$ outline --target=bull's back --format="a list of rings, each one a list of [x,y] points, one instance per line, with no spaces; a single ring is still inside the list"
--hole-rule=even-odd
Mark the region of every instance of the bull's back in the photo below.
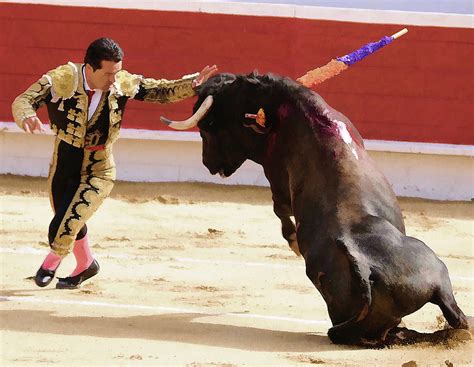
[[[314,101],[313,110],[308,106],[308,112],[305,116],[306,121],[304,124],[311,128],[297,138],[306,146],[313,146],[300,156],[305,156],[307,167],[314,165],[315,171],[324,171],[326,176],[336,176],[337,178],[330,183],[336,182],[336,187],[327,186],[327,191],[336,190],[335,205],[344,205],[344,202],[349,202],[353,209],[361,211],[355,216],[370,214],[384,218],[405,234],[405,227],[401,211],[395,195],[389,182],[365,149],[363,141],[357,129],[347,117],[327,104],[319,95],[313,93]],[[319,160],[328,162],[321,167],[321,162],[314,160],[315,152],[319,152]]]
[[[385,219],[401,232],[405,234],[405,227],[402,213],[395,194],[389,182],[363,147],[358,147],[357,153],[357,157],[347,151],[353,148],[345,147],[346,157],[340,164],[342,168],[340,171],[340,183],[338,199],[339,204],[344,206],[346,202],[350,204],[354,210],[358,210],[358,213],[354,213],[354,217],[362,217],[368,215],[376,216]]]

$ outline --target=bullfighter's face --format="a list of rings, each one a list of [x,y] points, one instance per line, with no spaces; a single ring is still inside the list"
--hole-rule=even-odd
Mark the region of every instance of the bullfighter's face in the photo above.
[[[87,81],[89,85],[92,89],[96,89],[104,91],[108,91],[112,85],[115,81],[116,74],[122,69],[122,61],[117,62],[102,60],[101,63],[101,68],[94,70],[92,66],[86,63],[86,75]]]

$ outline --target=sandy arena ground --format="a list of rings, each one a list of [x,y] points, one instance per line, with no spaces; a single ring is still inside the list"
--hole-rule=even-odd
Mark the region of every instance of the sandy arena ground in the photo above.
[[[268,188],[224,186],[193,183],[145,184],[117,183],[112,194],[89,223],[91,244],[101,266],[101,272],[78,290],[55,290],[54,283],[43,289],[36,287],[31,279],[47,251],[46,232],[51,216],[45,180],[0,175],[0,209],[1,215],[0,366],[225,366],[257,365],[290,366],[318,365],[331,366],[399,366],[413,360],[419,366],[472,365],[474,342],[415,345],[374,350],[332,345],[325,333],[330,325],[324,302],[305,275],[303,261],[292,253],[281,236],[279,222],[272,212],[271,194]],[[448,266],[457,301],[466,314],[474,315],[473,231],[474,203],[434,202],[410,199],[401,199],[409,235],[423,239]],[[440,310],[431,304],[405,319],[406,325],[419,331],[433,331],[444,325]],[[72,254],[62,264],[57,275],[66,277],[75,265]]]

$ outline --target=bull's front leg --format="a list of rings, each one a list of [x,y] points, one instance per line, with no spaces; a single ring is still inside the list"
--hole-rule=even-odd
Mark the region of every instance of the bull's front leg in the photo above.
[[[274,204],[273,208],[275,213],[281,221],[282,227],[281,226],[283,236],[287,241],[292,251],[294,251],[297,256],[301,256],[297,240],[295,224],[290,217],[292,213],[289,197],[287,201],[280,197],[276,198],[274,194],[273,200]]]
[[[291,198],[289,186],[289,178],[287,170],[279,166],[264,166],[264,171],[266,176],[270,183],[272,193],[273,207],[274,212],[280,220],[282,225],[281,229],[283,237],[286,239],[291,249],[297,256],[301,256],[297,240],[296,229],[295,224],[291,218],[293,214]]]

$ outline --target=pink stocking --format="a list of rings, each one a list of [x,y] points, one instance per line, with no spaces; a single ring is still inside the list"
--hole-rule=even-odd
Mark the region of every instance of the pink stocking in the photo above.
[[[79,240],[76,240],[74,245],[73,252],[77,263],[76,267],[70,276],[75,276],[87,269],[91,264],[93,262],[93,258],[88,244],[88,236],[86,233],[86,236]]]
[[[60,263],[62,258],[54,253],[52,252],[50,252],[46,257],[41,267],[45,270],[49,270],[54,271],[56,270]]]

